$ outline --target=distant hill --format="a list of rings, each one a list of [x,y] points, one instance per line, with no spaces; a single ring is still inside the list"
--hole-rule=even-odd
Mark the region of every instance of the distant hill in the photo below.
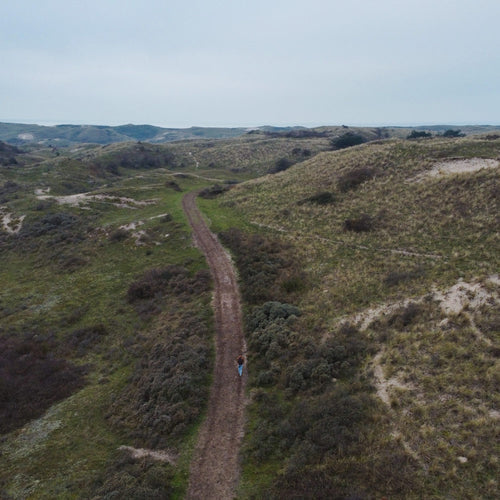
[[[43,126],[31,124],[0,123],[0,140],[17,145],[35,142],[41,144],[49,145],[66,146],[78,143],[88,143],[105,144],[130,141],[144,141],[159,143],[190,139],[212,139],[236,137],[248,132],[247,128],[216,128],[194,127],[183,129],[158,127],[150,125],[136,125],[130,124],[118,126],[90,125],[72,125],[68,124],[52,126]]]
[[[447,125],[421,126],[415,127],[365,127],[329,126],[313,128],[299,127],[281,127],[265,126],[250,128],[241,127],[233,128],[201,127],[179,128],[166,128],[149,125],[139,125],[129,124],[117,126],[95,125],[78,125],[66,124],[51,126],[44,126],[33,124],[7,123],[0,123],[0,140],[15,145],[21,145],[31,143],[64,147],[79,143],[105,144],[132,141],[144,141],[152,143],[164,143],[182,140],[207,139],[229,139],[248,134],[263,134],[267,136],[294,138],[331,137],[353,131],[362,135],[366,140],[383,139],[393,137],[405,138],[413,130],[426,131],[434,135],[440,135],[450,129],[460,130],[467,135],[471,135],[494,132],[500,133],[500,127],[490,126],[468,126],[458,127]]]

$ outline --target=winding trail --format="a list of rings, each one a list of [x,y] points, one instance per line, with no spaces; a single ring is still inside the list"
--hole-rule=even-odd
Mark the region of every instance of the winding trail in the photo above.
[[[244,414],[246,373],[240,378],[237,372],[236,358],[240,353],[245,351],[239,290],[234,269],[230,258],[215,236],[207,227],[195,203],[197,192],[190,192],[183,197],[183,207],[193,231],[193,237],[196,245],[205,255],[214,280],[214,291],[213,304],[215,316],[216,342],[216,359],[206,418],[201,427],[190,470],[190,477],[187,495],[188,499],[217,500],[234,499],[239,477],[239,465],[238,458],[240,446],[244,431]]]

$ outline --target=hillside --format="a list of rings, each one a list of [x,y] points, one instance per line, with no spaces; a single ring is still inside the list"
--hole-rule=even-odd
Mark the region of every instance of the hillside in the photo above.
[[[49,126],[44,126],[33,124],[9,123],[0,123],[0,140],[14,144],[21,144],[34,143],[61,147],[82,143],[106,144],[131,141],[145,141],[153,143],[162,143],[183,140],[216,139],[237,137],[246,133],[249,129],[241,127],[229,128],[213,127],[168,128],[149,125],[139,125],[131,124],[116,126],[94,125],[76,125],[68,124]],[[259,130],[278,132],[294,129],[285,127],[266,127],[259,127]]]
[[[263,177],[236,187],[220,201],[220,207],[239,213],[269,244],[258,261],[267,259],[260,276],[279,275],[277,290],[269,292],[265,278],[255,279],[256,263],[245,250],[246,235],[227,231],[223,217],[219,223],[228,244],[236,254],[249,307],[247,333],[252,367],[250,419],[246,439],[242,497],[359,498],[495,498],[498,486],[498,424],[500,305],[498,200],[500,139],[469,139],[409,141],[391,140],[318,155],[277,175]],[[277,241],[293,258],[272,259],[278,251]],[[272,313],[285,319],[273,320],[265,301],[273,299]],[[297,308],[291,317],[284,308]]]
[[[494,133],[469,137],[404,140],[408,133],[395,128],[387,138],[375,129],[356,130],[367,143],[332,151],[332,140],[352,131],[341,126],[319,129],[262,130],[232,138],[185,140],[155,145],[144,139],[101,145],[0,144],[0,254],[2,259],[0,303],[1,385],[0,497],[5,498],[184,498],[196,439],[205,415],[216,357],[211,278],[203,255],[194,247],[181,201],[186,192],[204,190],[198,203],[208,223],[231,254],[239,275],[247,346],[248,402],[237,498],[495,498],[498,490],[498,459],[500,294],[498,217],[500,140]]]

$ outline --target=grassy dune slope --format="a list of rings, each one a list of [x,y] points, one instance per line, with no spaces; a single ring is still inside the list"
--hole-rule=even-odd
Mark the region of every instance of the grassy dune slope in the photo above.
[[[288,245],[302,274],[294,295],[287,294],[287,285],[270,299],[293,303],[301,314],[287,313],[285,305],[266,306],[256,300],[247,311],[250,370],[254,370],[251,408],[244,465],[243,498],[290,494],[305,498],[387,497],[392,498],[494,498],[499,474],[497,442],[500,334],[498,200],[500,140],[469,138],[449,140],[437,139],[414,142],[391,140],[318,155],[278,175],[263,177],[236,187],[219,202],[220,209],[237,213],[275,245]],[[436,167],[443,163],[441,170],[457,166],[470,171],[436,174]],[[244,269],[243,245],[233,243],[232,248]],[[212,206],[214,224],[223,229],[227,225]],[[255,291],[255,281],[242,272],[243,285]],[[267,272],[271,267],[273,250],[267,250]],[[479,165],[494,167],[474,170]]]
[[[98,146],[4,148],[0,171],[0,398],[1,404],[0,491],[2,498],[180,498],[185,491],[190,455],[205,405],[213,359],[209,277],[202,256],[192,246],[180,198],[189,190],[249,179],[271,171],[287,170],[239,184],[219,198],[198,200],[208,219],[234,257],[240,276],[245,309],[251,398],[239,498],[494,498],[498,488],[499,318],[498,164],[500,143],[494,136],[413,141],[390,139],[330,152],[330,139],[345,128],[326,128],[326,136],[294,137],[253,134],[229,140],[183,141],[167,145],[127,143]],[[363,131],[375,140],[378,132],[372,129]]]

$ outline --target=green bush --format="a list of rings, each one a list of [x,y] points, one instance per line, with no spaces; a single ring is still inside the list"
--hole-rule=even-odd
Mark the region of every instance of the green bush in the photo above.
[[[179,442],[202,412],[208,399],[208,378],[212,368],[209,330],[203,318],[189,307],[185,307],[182,314],[178,315],[174,323],[165,325],[161,338],[150,344],[145,344],[136,367],[129,383],[111,405],[108,416],[111,422],[123,431],[140,446],[155,448],[165,448]]]
[[[148,458],[135,459],[128,455],[124,450],[119,457],[109,464],[106,470],[93,486],[91,497],[97,500],[125,499],[136,500],[162,500],[171,497],[174,492],[172,481],[174,474],[174,469],[169,463],[160,463]]]
[[[54,341],[41,339],[36,335],[27,335],[23,338],[0,338],[0,433],[2,434],[23,426],[27,421],[39,417],[56,402],[67,397],[85,384],[86,367],[76,366],[56,356],[57,347]]]
[[[332,147],[336,149],[343,149],[354,146],[362,144],[367,141],[364,137],[358,134],[351,132],[347,132],[342,135],[333,139],[331,142]]]
[[[428,138],[432,137],[432,134],[429,132],[413,130],[407,137],[407,139],[411,139]]]
[[[290,168],[294,163],[295,162],[287,158],[282,158],[278,160],[277,160],[275,164],[268,170],[268,173],[273,174],[284,171]]]
[[[135,281],[129,287],[127,293],[127,298],[129,303],[134,303],[143,300],[160,297],[169,292],[177,295],[186,294],[201,293],[208,290],[211,282],[210,273],[205,270],[198,271],[192,278],[187,269],[183,267],[175,265],[171,265],[164,268],[154,268],[146,271]]]
[[[199,196],[206,199],[211,199],[215,198],[220,195],[229,190],[229,186],[223,186],[219,184],[216,184],[212,186],[207,188],[206,188],[201,191],[200,190]]]
[[[373,178],[376,174],[376,169],[369,167],[359,167],[348,171],[342,174],[339,178],[337,182],[338,187],[341,192],[346,192],[356,188],[361,184]]]
[[[285,302],[296,294],[300,294],[306,287],[306,281],[304,275],[291,246],[276,239],[270,239],[257,234],[247,235],[234,227],[219,234],[220,241],[235,254],[236,264],[240,273],[242,294],[244,299],[248,304],[259,305],[265,302],[275,300]]]
[[[334,193],[328,192],[320,192],[316,194],[304,199],[299,201],[298,204],[301,205],[308,203],[320,205],[326,205],[335,203],[336,199]]]
[[[462,130],[447,129],[443,134],[443,137],[454,138],[459,137],[463,137],[466,135],[460,131]]]
[[[343,224],[344,231],[363,232],[367,232],[373,230],[374,226],[374,219],[367,214],[361,214],[359,217],[351,219],[346,219]]]

